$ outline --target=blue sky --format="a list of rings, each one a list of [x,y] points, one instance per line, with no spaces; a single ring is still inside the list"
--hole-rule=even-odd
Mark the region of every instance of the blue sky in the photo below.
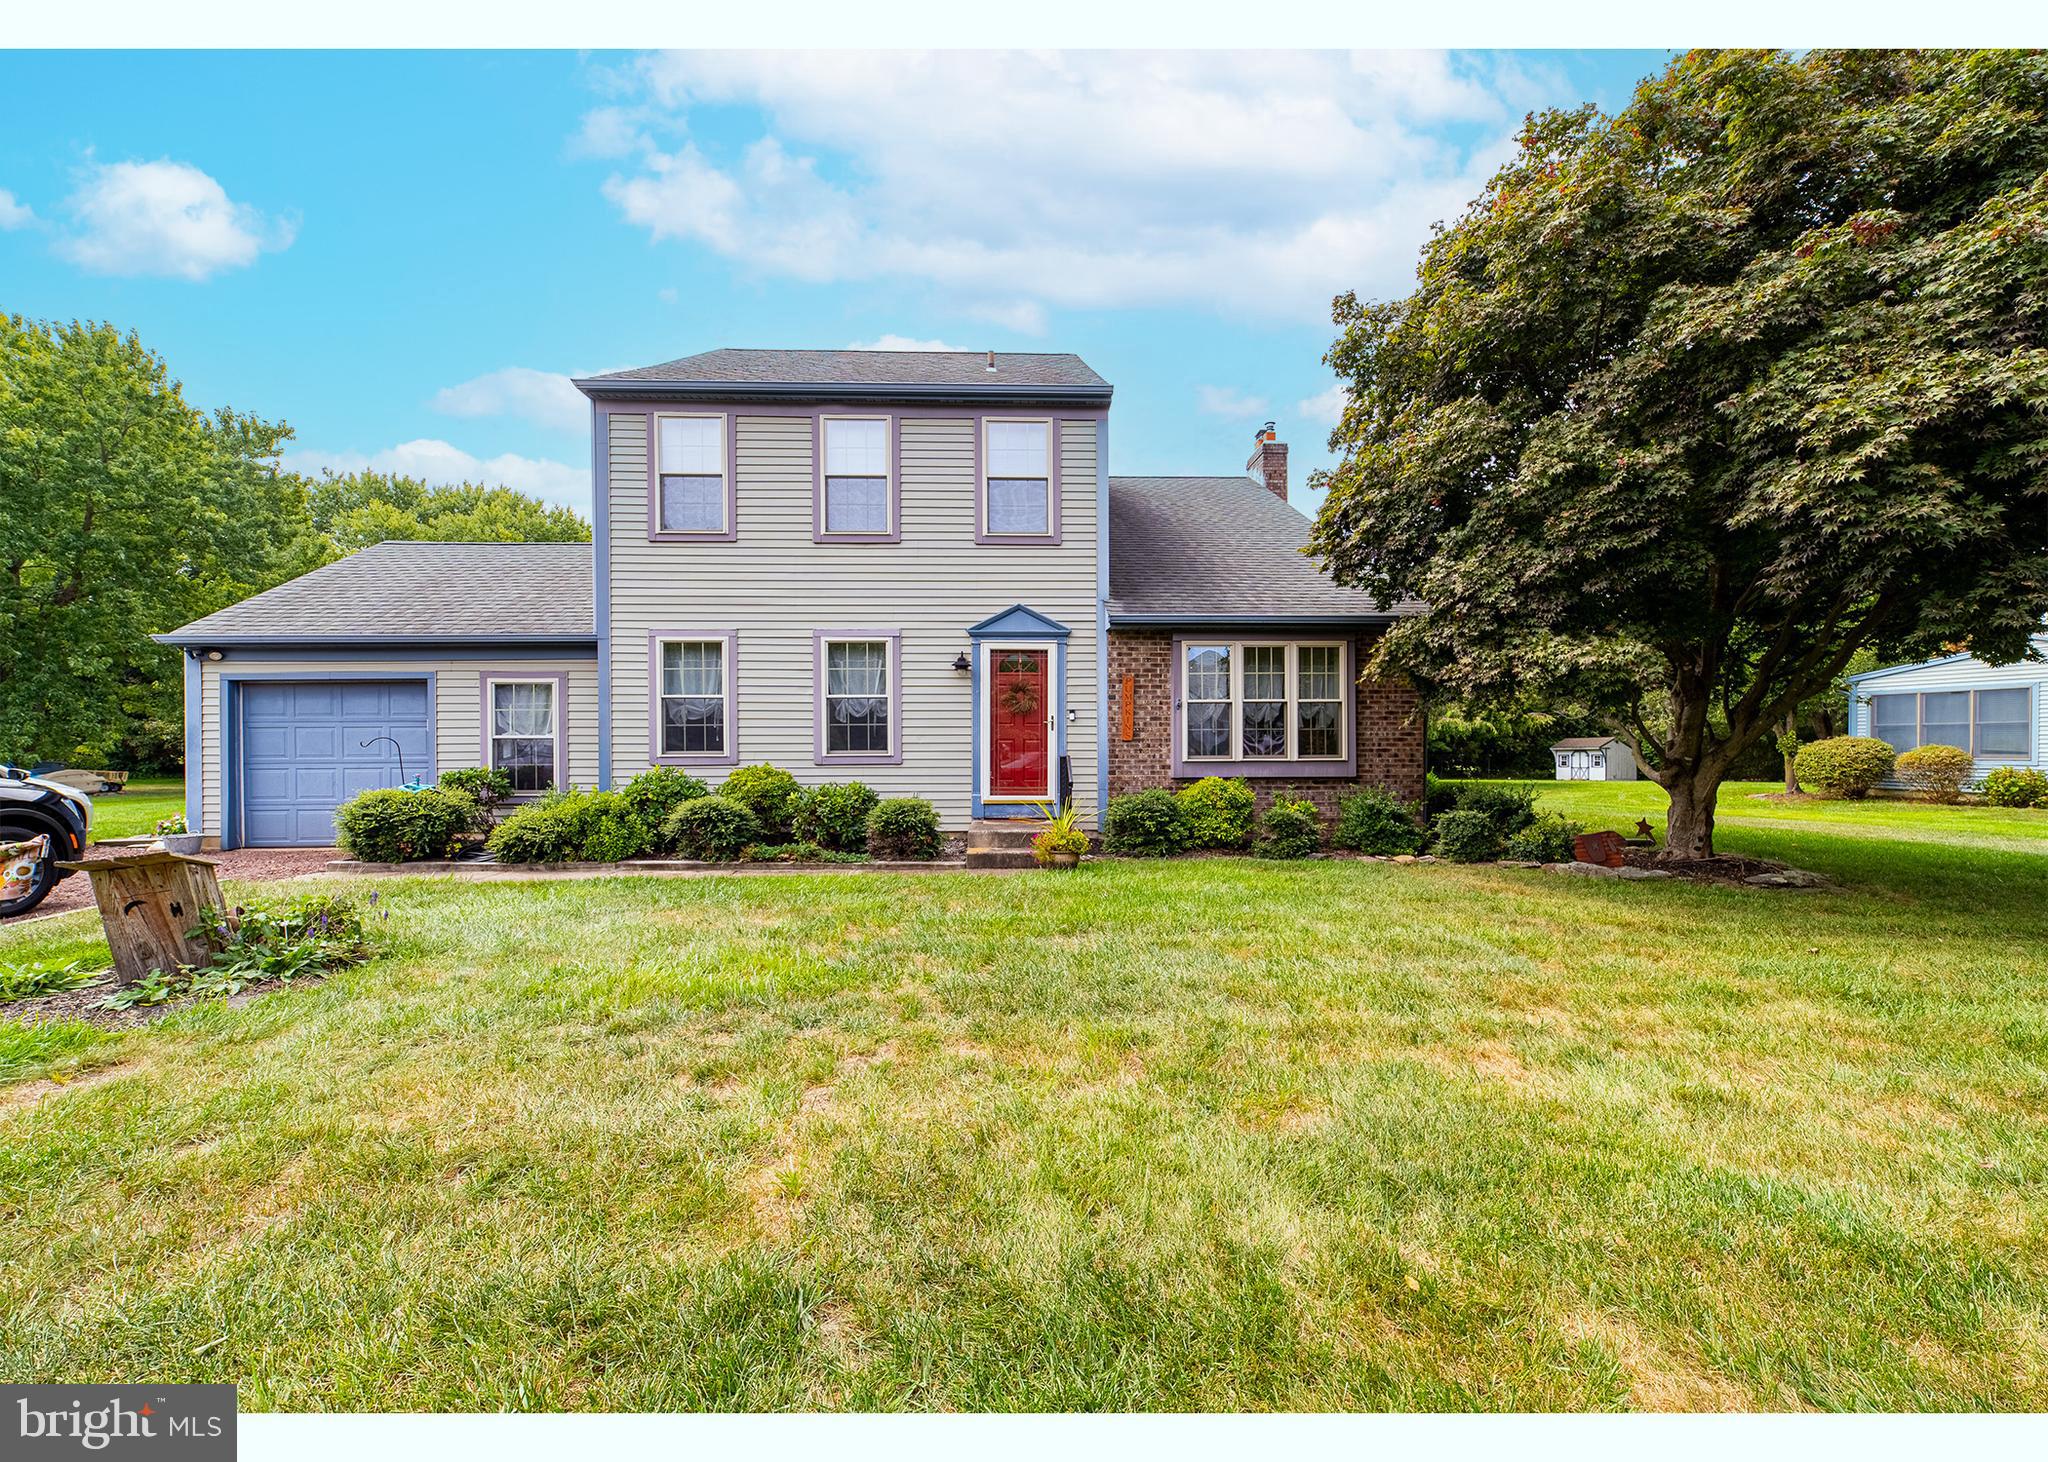
[[[588,509],[587,425],[564,378],[728,345],[834,347],[899,340],[977,349],[1074,350],[1116,385],[1111,466],[1117,473],[1236,472],[1259,420],[1274,419],[1293,448],[1296,484],[1325,461],[1333,380],[1321,365],[1331,293],[1402,294],[1429,226],[1477,192],[1529,108],[1592,101],[1611,109],[1664,60],[1660,53],[1212,53],[482,53],[24,54],[0,57],[0,309],[35,317],[105,319],[138,330],[203,406],[227,404],[293,425],[291,466],[391,466],[440,480],[485,477]]]

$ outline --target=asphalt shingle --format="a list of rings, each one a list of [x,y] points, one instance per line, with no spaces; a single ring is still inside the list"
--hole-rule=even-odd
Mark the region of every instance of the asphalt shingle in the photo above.
[[[477,638],[484,640],[595,638],[590,543],[440,543],[391,541],[378,544],[202,618],[161,638],[176,644],[262,640],[296,641]]]
[[[1284,617],[1384,618],[1368,595],[1337,585],[1302,551],[1309,538],[1309,519],[1248,476],[1228,477],[1110,477],[1110,619],[1183,615],[1194,619]],[[1407,600],[1389,607],[1391,616],[1419,612],[1421,605]]]
[[[1110,386],[1075,354],[996,352],[996,370],[987,369],[987,352],[717,349],[654,365],[586,377],[587,384],[647,383],[820,386],[901,386],[991,391],[1026,388],[1090,389],[1108,393]]]

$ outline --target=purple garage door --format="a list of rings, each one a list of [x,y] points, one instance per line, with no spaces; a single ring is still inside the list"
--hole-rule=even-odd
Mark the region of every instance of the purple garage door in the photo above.
[[[402,749],[406,776],[431,780],[434,774],[429,687],[425,680],[367,681],[243,682],[237,691],[241,710],[240,842],[249,846],[324,846],[334,843],[334,807],[361,791],[401,785],[400,759],[390,740],[360,745],[381,736],[393,737]]]

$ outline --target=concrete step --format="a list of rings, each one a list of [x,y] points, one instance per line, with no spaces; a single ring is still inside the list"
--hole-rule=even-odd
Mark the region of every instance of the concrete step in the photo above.
[[[1021,849],[968,849],[965,855],[965,863],[968,869],[1024,869],[1037,867],[1035,856],[1028,847]]]
[[[1022,850],[1028,853],[1032,836],[1043,829],[1044,824],[1036,819],[1021,820],[980,820],[970,823],[965,845],[969,852],[997,850]]]

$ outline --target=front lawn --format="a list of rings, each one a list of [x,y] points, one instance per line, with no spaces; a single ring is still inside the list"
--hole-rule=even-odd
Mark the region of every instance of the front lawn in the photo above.
[[[1588,881],[1486,867],[1211,860],[1087,865],[1077,874],[628,879],[512,884],[381,881],[392,952],[321,985],[169,1019],[18,1062],[71,1077],[0,1088],[0,1372],[19,1379],[234,1380],[248,1409],[2041,1407],[2048,1404],[2048,908],[2037,854],[1732,826],[1728,836],[1844,881],[1824,894]],[[0,933],[0,960],[89,953],[95,924],[84,914]]]
[[[95,842],[119,837],[153,834],[157,821],[186,812],[183,782],[171,781],[130,781],[121,793],[94,797],[91,836]]]

